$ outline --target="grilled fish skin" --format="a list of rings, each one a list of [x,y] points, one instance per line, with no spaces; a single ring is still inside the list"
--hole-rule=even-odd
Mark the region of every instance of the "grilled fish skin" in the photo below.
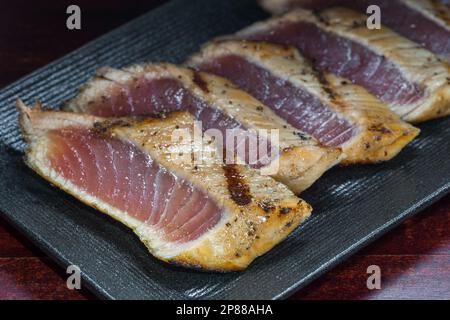
[[[343,160],[343,164],[371,163],[389,160],[394,156],[419,133],[418,129],[402,121],[383,104],[362,88],[331,74],[322,74],[313,68],[309,62],[303,58],[295,48],[265,43],[229,40],[214,42],[205,45],[201,51],[190,58],[186,64],[192,67],[226,77],[280,114],[283,119],[294,119],[290,124],[299,129],[307,132],[326,145],[338,141],[337,146],[341,146],[347,157]],[[321,110],[310,111],[314,115],[303,114],[293,117],[301,112],[300,106],[307,110],[314,104],[321,104]],[[329,129],[322,129],[324,124],[335,122]],[[298,100],[288,100],[297,93],[298,89]],[[307,123],[301,123],[302,119],[308,119]],[[339,125],[343,130],[335,130]],[[288,109],[294,112],[286,113]],[[313,125],[316,121],[319,127]],[[290,92],[286,91],[289,86]]]
[[[280,118],[269,108],[225,79],[220,77],[179,67],[169,64],[149,64],[132,66],[122,70],[104,68],[82,88],[77,96],[66,104],[65,110],[104,116],[144,115],[182,110],[187,110],[194,114],[197,120],[201,120],[204,130],[219,128],[223,132],[227,129],[240,128],[255,130],[264,129],[268,132],[277,128],[280,142],[268,141],[279,146],[279,157],[269,164],[261,167],[261,172],[275,163],[278,167],[271,176],[289,186],[297,194],[306,189],[327,170],[338,163],[344,156],[340,148],[331,148],[323,146],[310,136],[293,127]]]
[[[412,41],[421,45],[437,55],[444,60],[450,63],[450,11],[444,1],[428,0],[322,0],[263,0],[259,2],[263,8],[274,14],[280,14],[296,8],[319,10],[334,6],[346,7],[360,12],[365,14],[369,5],[375,5],[379,6],[382,13],[382,23],[389,28]]]
[[[191,140],[184,144],[172,141],[173,130],[177,128],[187,130],[192,133],[194,121],[189,113],[182,112],[170,114],[166,119],[108,119],[82,114],[42,110],[39,105],[29,109],[20,100],[17,105],[20,113],[19,122],[27,145],[26,164],[45,179],[87,204],[98,209],[132,229],[155,257],[164,261],[207,270],[228,271],[245,269],[255,258],[263,254],[285,238],[296,226],[310,215],[311,207],[281,184],[269,177],[259,175],[256,170],[240,165],[224,165],[207,158],[201,163],[184,162],[176,150],[184,150],[188,155],[199,147]],[[145,184],[154,184],[151,189]]]
[[[229,37],[257,41],[265,41],[296,46],[302,54],[314,61],[316,67],[349,79],[354,83],[361,85],[384,102],[406,121],[415,123],[450,114],[450,70],[447,64],[438,59],[435,55],[388,29],[370,30],[366,27],[366,16],[344,8],[332,8],[319,12],[313,12],[301,9],[294,10],[282,16],[259,22]]]

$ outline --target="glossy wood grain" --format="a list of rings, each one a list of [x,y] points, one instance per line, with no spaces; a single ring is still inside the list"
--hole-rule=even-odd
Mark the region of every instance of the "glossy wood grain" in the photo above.
[[[417,216],[410,219],[371,245],[293,296],[292,299],[380,299],[403,298],[426,299],[431,298],[450,299],[450,195],[443,199]],[[164,1],[129,0],[125,1],[87,0],[75,1],[82,9],[82,30],[70,31],[65,28],[66,7],[75,2],[62,0],[57,1],[45,0],[17,0],[13,1],[0,1],[0,86],[4,86],[87,42],[156,6]],[[66,272],[58,267],[38,249],[0,218],[0,299],[91,299],[95,298],[85,289],[79,291],[66,289]],[[367,268],[371,265],[379,265],[382,273],[382,289],[370,291],[366,288]]]

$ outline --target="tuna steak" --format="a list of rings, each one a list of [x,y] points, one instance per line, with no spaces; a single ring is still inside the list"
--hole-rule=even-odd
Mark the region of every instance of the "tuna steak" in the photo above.
[[[132,115],[157,115],[180,110],[188,110],[196,119],[201,121],[204,132],[216,129],[222,133],[223,140],[215,139],[220,148],[224,148],[226,153],[232,147],[236,154],[244,153],[243,160],[254,167],[263,169],[276,179],[285,183],[297,194],[307,188],[329,168],[339,162],[343,158],[340,148],[324,147],[312,137],[287,123],[276,115],[272,110],[225,79],[215,76],[167,64],[154,65],[134,66],[123,70],[109,69],[100,70],[94,78],[88,82],[78,96],[66,104],[66,109],[105,117]],[[256,148],[245,142],[245,152],[236,151],[242,144],[227,145],[226,136],[227,130],[241,129],[245,132],[266,130],[267,134],[258,136],[260,143]],[[256,163],[247,160],[256,153],[259,157]],[[269,151],[264,154],[264,140],[268,140]],[[278,132],[278,139],[272,138],[273,128]]]
[[[193,139],[182,144],[172,141],[174,129],[186,130],[192,135],[195,121],[189,113],[176,113],[163,120],[157,119],[135,120],[120,119],[112,120],[86,115],[42,110],[38,107],[31,110],[19,102],[20,124],[27,144],[26,161],[29,166],[44,178],[87,204],[96,208],[131,228],[154,256],[162,260],[186,266],[214,270],[227,271],[244,269],[257,257],[269,250],[288,235],[294,228],[310,214],[310,206],[296,196],[283,185],[269,177],[258,175],[257,171],[246,166],[226,165],[205,157],[199,164],[184,160],[194,158],[193,150],[199,147]],[[181,158],[179,151],[184,151],[189,157]]]
[[[344,162],[348,164],[366,162],[377,162],[390,159],[418,134],[417,129],[402,121],[385,106],[361,88],[343,80],[313,69],[309,62],[299,55],[297,49],[262,43],[256,43],[244,41],[220,41],[207,44],[200,53],[193,56],[186,64],[198,69],[225,77],[269,107],[279,116],[295,128],[306,132],[327,146],[342,147],[347,156]]]
[[[439,60],[435,55],[386,28],[371,30],[366,27],[366,16],[344,8],[332,8],[319,13],[298,9],[279,17],[272,18],[267,21],[257,23],[237,33],[234,37],[256,41],[265,41],[294,46],[300,50],[303,55],[312,60],[316,68],[350,80],[354,83],[362,86],[385,103],[395,112],[407,121],[418,122],[450,114],[450,73],[448,65]]]
[[[382,23],[391,29],[412,41],[416,42],[448,62],[450,62],[450,12],[443,2],[439,2],[435,0],[331,0],[264,0],[260,2],[264,8],[273,13],[279,14],[295,8],[301,8],[319,10],[333,6],[340,6],[350,8],[365,14],[369,5],[379,5],[382,15]]]

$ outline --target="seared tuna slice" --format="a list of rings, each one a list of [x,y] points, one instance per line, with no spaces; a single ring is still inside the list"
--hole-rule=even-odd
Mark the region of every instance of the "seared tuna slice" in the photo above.
[[[224,165],[222,161],[214,161],[214,157],[197,158],[195,162],[185,160],[195,158],[198,148],[208,146],[206,141],[195,142],[195,139],[184,139],[182,143],[174,142],[173,135],[176,130],[182,130],[193,138],[194,120],[189,113],[174,113],[163,119],[128,120],[124,119],[108,120],[94,116],[62,112],[44,111],[39,108],[30,109],[19,102],[20,124],[27,144],[26,163],[42,177],[85,203],[98,209],[132,229],[155,257],[167,262],[210,270],[228,271],[244,269],[257,257],[265,253],[282,240],[302,221],[309,216],[311,209],[309,205],[297,197],[282,184],[267,176],[260,176],[256,170],[240,165]],[[212,153],[217,149],[210,146]]]
[[[370,5],[379,5],[382,15],[382,24],[403,36],[423,46],[443,59],[450,63],[450,12],[445,4],[444,0],[439,1],[433,0],[323,0],[261,0],[261,4],[264,8],[273,13],[279,14],[295,8],[301,8],[319,10],[333,6],[340,6],[350,8],[365,13]]]
[[[263,174],[268,174],[288,185],[296,194],[307,188],[327,170],[342,159],[341,148],[328,148],[323,146],[312,137],[287,123],[276,115],[272,110],[248,94],[240,90],[230,82],[223,78],[167,64],[155,65],[135,66],[121,70],[108,68],[100,70],[96,76],[88,82],[77,96],[66,105],[66,109],[77,112],[82,112],[100,116],[113,117],[131,115],[162,115],[168,112],[187,110],[202,122],[202,129],[207,134],[214,130],[218,130],[222,133],[223,141],[215,140],[224,150],[228,155],[231,148],[234,154],[245,154],[239,158],[256,168],[260,168]],[[228,130],[242,129],[243,132],[260,132],[258,150],[245,143],[245,150],[241,152],[238,150],[243,144],[233,143],[233,139],[226,139]],[[253,155],[258,155],[257,161],[250,161]],[[278,138],[272,136],[273,131],[278,132]]]
[[[236,34],[236,38],[258,41],[265,41],[297,47],[303,55],[312,60],[316,68],[350,80],[354,83],[362,86],[385,103],[395,112],[407,121],[418,122],[450,114],[450,75],[449,66],[427,50],[393,32],[386,28],[371,30],[366,27],[366,16],[344,8],[332,8],[319,13],[298,9],[279,17],[255,24]]]
[[[244,41],[220,41],[207,44],[200,53],[193,56],[186,64],[192,67],[225,77],[269,107],[280,117],[294,127],[311,135],[326,146],[341,147],[347,156],[344,160],[346,164],[369,162],[377,162],[391,159],[395,155],[418,134],[418,129],[402,121],[383,104],[362,88],[340,78],[315,70],[294,48],[270,44]]]

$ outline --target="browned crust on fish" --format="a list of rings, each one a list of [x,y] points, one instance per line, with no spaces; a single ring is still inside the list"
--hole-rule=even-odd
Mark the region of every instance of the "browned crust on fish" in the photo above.
[[[239,183],[246,186],[250,200],[241,202],[232,197],[222,163],[211,161],[199,164],[180,162],[179,155],[170,151],[179,144],[172,143],[172,133],[175,128],[193,130],[193,119],[190,114],[183,112],[172,113],[165,119],[148,119],[144,120],[128,119],[111,120],[80,114],[42,110],[39,106],[32,109],[27,107],[19,101],[17,105],[20,113],[19,122],[24,138],[27,143],[26,164],[45,179],[85,203],[103,212],[131,228],[154,256],[161,260],[186,266],[218,271],[244,270],[255,258],[263,254],[285,238],[296,226],[310,215],[311,207],[305,202],[297,197],[283,185],[269,177],[260,175],[254,170],[244,166],[234,165],[233,172],[239,178]],[[52,170],[46,160],[48,148],[47,134],[49,130],[74,126],[97,130],[101,129],[103,133],[134,144],[149,155],[167,169],[188,180],[204,192],[226,210],[226,214],[216,226],[199,238],[181,247],[165,243],[148,228],[143,228],[141,223],[128,216],[123,212],[84,192]]]
[[[285,46],[280,46],[266,43],[234,40],[212,42],[204,46],[200,53],[193,56],[186,63],[194,67],[219,57],[231,54],[239,56],[269,71],[279,78],[288,80],[295,85],[311,93],[343,118],[350,122],[358,131],[353,138],[342,146],[344,153],[348,156],[343,160],[343,164],[368,163],[373,163],[390,160],[419,133],[418,129],[403,121],[383,104],[364,89],[345,80],[330,74],[318,75],[307,60],[301,56],[296,48]]]

